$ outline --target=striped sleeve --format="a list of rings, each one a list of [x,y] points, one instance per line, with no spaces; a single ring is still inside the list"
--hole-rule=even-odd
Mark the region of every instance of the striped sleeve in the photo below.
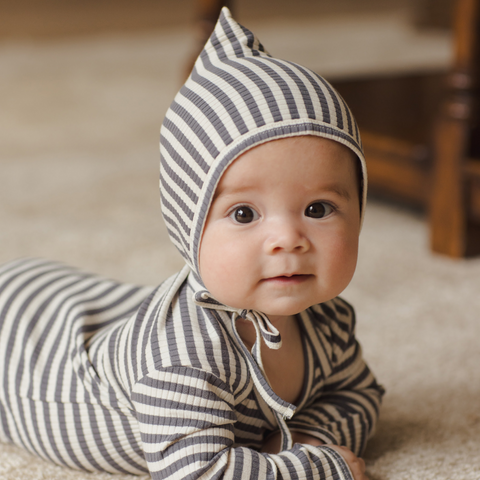
[[[267,480],[308,478],[314,480],[352,480],[351,474],[343,458],[330,448],[296,444],[292,449],[276,455],[265,454],[249,448],[235,446],[234,425],[236,421],[233,395],[225,383],[210,373],[186,367],[170,367],[149,374],[135,384],[132,394],[132,402],[136,411],[148,469],[154,480],[168,480],[181,479],[185,480],[204,479]]]
[[[327,327],[320,334],[318,331],[311,335],[313,345],[317,344],[316,354],[321,367],[322,378],[317,379],[318,389],[311,402],[294,416],[288,423],[290,430],[309,434],[326,442],[346,446],[357,455],[361,455],[369,438],[373,432],[379,413],[380,405],[384,390],[376,381],[363,358],[361,348],[355,336],[355,317],[353,309],[348,303],[338,298],[326,304],[322,304],[318,314],[320,322]],[[319,336],[327,337],[328,341],[320,341]],[[330,351],[325,351],[325,345],[329,345]]]

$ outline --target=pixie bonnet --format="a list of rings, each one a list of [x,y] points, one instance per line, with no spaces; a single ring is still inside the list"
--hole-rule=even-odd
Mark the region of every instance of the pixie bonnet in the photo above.
[[[210,205],[218,182],[229,165],[241,154],[253,147],[271,140],[308,134],[332,139],[350,148],[360,160],[363,174],[362,199],[362,218],[365,203],[366,187],[366,167],[358,127],[346,103],[327,81],[312,71],[297,64],[272,57],[264,48],[255,35],[233,19],[229,10],[224,6],[213,33],[196,61],[192,73],[176,96],[166,114],[160,133],[160,151],[161,155],[160,186],[162,212],[171,239],[200,281],[198,258],[201,238]]]

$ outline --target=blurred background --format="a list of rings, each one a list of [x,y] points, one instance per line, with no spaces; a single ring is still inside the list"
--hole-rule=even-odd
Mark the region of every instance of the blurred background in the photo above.
[[[235,0],[229,1],[236,19],[254,32],[273,55],[304,64],[331,80],[350,104],[362,130],[370,177],[371,193],[361,237],[359,263],[353,282],[342,295],[356,307],[359,337],[370,365],[387,389],[381,421],[365,455],[371,480],[480,480],[480,459],[478,455],[480,379],[478,339],[480,335],[480,249],[480,178],[476,110],[479,24],[478,0]],[[160,214],[158,187],[158,137],[163,115],[183,81],[209,27],[205,12],[209,0],[0,0],[0,263],[22,256],[37,256],[61,261],[120,281],[156,285],[184,264],[168,239]],[[4,479],[86,480],[92,477],[34,461],[19,449],[0,446],[0,476]]]
[[[2,0],[0,4],[2,11],[0,22],[0,33],[3,38],[49,38],[110,32],[139,32],[147,30],[159,30],[167,27],[192,26],[200,6],[193,0],[138,0],[134,2],[125,0],[83,0],[73,0],[66,2],[59,0]],[[417,24],[426,26],[446,28],[451,27],[452,0],[323,0],[319,1],[299,0],[292,2],[285,0],[241,0],[232,5],[236,15],[244,21],[257,20],[267,21],[277,19],[306,19],[335,14],[349,14],[374,13],[397,10],[408,11]]]

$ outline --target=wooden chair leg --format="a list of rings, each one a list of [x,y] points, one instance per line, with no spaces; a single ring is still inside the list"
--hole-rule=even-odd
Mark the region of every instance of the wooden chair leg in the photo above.
[[[434,156],[433,177],[430,210],[430,223],[431,247],[433,251],[455,257],[463,257],[472,252],[468,216],[468,205],[466,187],[466,165],[468,160],[470,140],[469,136],[476,112],[475,99],[478,95],[476,84],[480,42],[478,33],[480,9],[478,0],[458,0],[457,6],[455,30],[456,46],[454,68],[448,79],[448,93],[438,120],[434,137]]]
[[[457,258],[465,256],[467,223],[466,212],[466,200],[464,196],[463,162],[466,154],[467,134],[466,115],[468,111],[468,106],[462,98],[457,96],[452,98],[446,107],[436,129],[434,141],[434,163],[430,210],[430,224],[431,246],[433,251]]]

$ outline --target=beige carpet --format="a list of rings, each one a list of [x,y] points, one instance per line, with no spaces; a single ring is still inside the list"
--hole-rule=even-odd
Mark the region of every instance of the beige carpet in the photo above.
[[[157,133],[164,112],[180,81],[182,62],[188,55],[190,43],[187,31],[126,37],[103,37],[44,44],[0,44],[0,262],[19,256],[40,256],[59,260],[105,275],[132,282],[155,285],[182,265],[180,257],[168,242],[159,214]],[[358,334],[370,364],[387,390],[381,420],[365,455],[371,480],[479,480],[480,472],[480,259],[454,261],[429,254],[425,221],[421,215],[372,201],[369,205],[361,243],[361,255],[356,277],[344,296],[356,306],[358,317]],[[10,480],[84,480],[131,477],[78,473],[45,463],[14,447],[0,444],[0,479]],[[433,48],[431,57],[443,62],[448,55],[444,39],[425,41],[422,48]],[[265,25],[265,34],[281,39],[274,25]],[[335,59],[323,58],[319,64],[333,65]],[[277,54],[274,47],[263,38],[268,48]],[[302,31],[297,24],[291,31]]]

